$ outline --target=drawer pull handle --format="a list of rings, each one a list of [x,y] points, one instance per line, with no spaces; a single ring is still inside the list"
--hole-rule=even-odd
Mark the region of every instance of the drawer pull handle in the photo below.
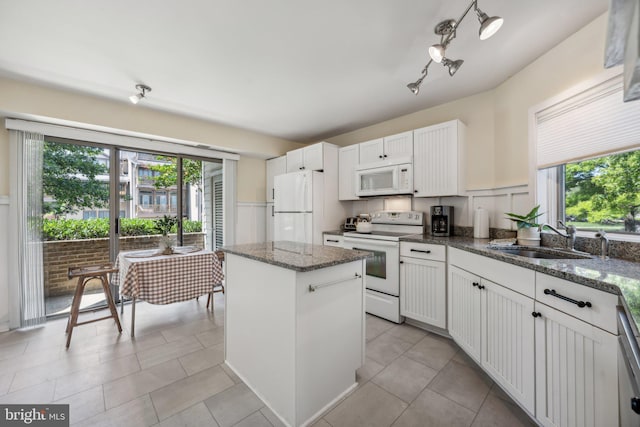
[[[410,249],[411,252],[417,252],[422,253],[429,254],[432,252],[429,250],[422,250],[414,249]]]
[[[545,295],[550,295],[574,304],[581,308],[587,307],[591,308],[592,304],[590,302],[580,301],[564,296],[559,294],[554,290],[545,289],[544,292]]]
[[[327,239],[326,241],[328,242],[339,243],[339,240]]]

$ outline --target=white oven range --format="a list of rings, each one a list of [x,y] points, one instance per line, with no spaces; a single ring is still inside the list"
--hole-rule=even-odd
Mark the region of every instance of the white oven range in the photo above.
[[[415,211],[400,212],[396,211],[382,211],[371,214],[372,229],[370,233],[344,232],[344,247],[348,249],[357,249],[373,252],[374,256],[366,259],[366,312],[397,323],[401,323],[405,320],[400,314],[400,287],[399,282],[400,238],[405,236],[424,233],[424,213]]]

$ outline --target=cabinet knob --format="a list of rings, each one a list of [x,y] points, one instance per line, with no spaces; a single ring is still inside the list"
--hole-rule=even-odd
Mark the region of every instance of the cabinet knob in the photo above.
[[[414,193],[418,193],[418,190],[414,190]]]
[[[483,285],[478,285],[478,289],[483,290],[481,289],[485,289],[485,286]]]
[[[474,287],[479,287],[479,283],[475,282],[473,282],[472,285]]]
[[[541,313],[537,312],[532,312],[532,316],[535,318],[540,317],[542,317]]]
[[[382,159],[384,157],[382,155],[378,155],[380,156],[378,157]]]
[[[383,155],[384,158],[388,158],[387,157],[386,153],[385,155]]]
[[[400,264],[404,264],[404,261],[400,260],[402,261],[399,261]]]

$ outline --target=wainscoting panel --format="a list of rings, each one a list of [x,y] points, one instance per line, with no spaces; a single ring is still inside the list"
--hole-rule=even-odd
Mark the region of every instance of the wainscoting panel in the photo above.
[[[266,203],[248,202],[237,202],[236,244],[240,244],[264,242],[266,237]]]

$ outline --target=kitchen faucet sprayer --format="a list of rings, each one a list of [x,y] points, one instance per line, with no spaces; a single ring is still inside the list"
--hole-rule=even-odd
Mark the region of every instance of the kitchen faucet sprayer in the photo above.
[[[595,234],[595,237],[600,239],[601,245],[601,258],[604,260],[608,259],[609,245],[609,240],[604,230],[601,230]]]

